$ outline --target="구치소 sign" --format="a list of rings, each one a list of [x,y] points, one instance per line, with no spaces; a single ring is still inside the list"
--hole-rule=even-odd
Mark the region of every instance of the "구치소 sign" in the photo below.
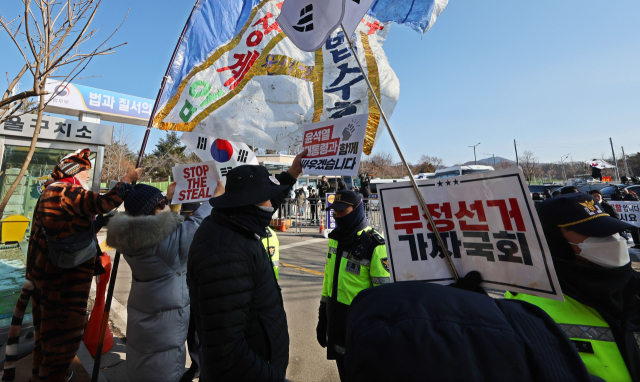
[[[519,169],[508,169],[464,176],[416,181],[443,240],[461,277],[474,270],[479,271],[483,280],[481,286],[545,297],[562,301],[563,297],[543,232],[524,177]],[[378,184],[378,193],[380,201],[391,274],[394,281],[420,280],[448,284],[454,282],[454,277],[420,206],[414,190],[409,182]]]
[[[334,175],[357,176],[367,124],[368,114],[360,114],[327,121],[310,124],[305,126],[303,138],[303,149],[309,149],[307,156],[302,159],[303,173],[311,175]]]
[[[174,178],[177,183],[175,192],[171,204],[177,204],[205,201],[213,197],[214,191],[217,185],[217,181],[220,179],[217,170],[215,161],[184,165],[179,165],[172,168]]]

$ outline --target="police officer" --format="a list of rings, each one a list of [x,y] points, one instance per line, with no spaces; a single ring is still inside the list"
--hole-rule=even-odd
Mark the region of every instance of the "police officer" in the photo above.
[[[346,343],[346,315],[349,305],[361,290],[390,282],[385,243],[384,238],[370,226],[366,217],[361,195],[353,191],[340,191],[336,194],[334,202],[328,209],[333,209],[337,228],[329,234],[327,258],[324,275],[322,295],[319,311],[319,321],[317,327],[317,339],[321,346],[327,348],[327,359],[336,360],[341,380],[344,380],[344,351]]]
[[[270,257],[272,264],[276,280],[279,280],[279,242],[278,238],[276,234],[271,227],[266,227],[266,236],[262,239],[262,243],[264,247],[267,251]]]
[[[594,198],[584,193],[572,193],[553,198],[539,204],[538,211],[542,225],[551,253],[554,265],[564,296],[565,302],[507,292],[505,297],[526,301],[540,307],[559,324],[574,344],[590,374],[595,375],[607,381],[640,381],[640,350],[634,334],[640,331],[640,279],[631,266],[626,240],[620,237],[618,233],[633,226],[606,214]]]

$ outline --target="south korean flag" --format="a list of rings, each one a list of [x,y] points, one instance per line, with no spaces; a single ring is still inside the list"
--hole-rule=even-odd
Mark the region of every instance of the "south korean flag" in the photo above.
[[[373,3],[373,0],[286,0],[277,19],[279,25],[286,35],[299,49],[309,52],[313,52],[322,47],[333,31],[342,25],[345,33],[350,39],[362,19]]]
[[[307,52],[314,52],[323,46],[326,40],[336,28],[338,28],[342,22],[345,10],[345,0],[286,0],[282,6],[280,15],[276,18],[279,25],[289,39],[300,49]]]
[[[252,149],[246,143],[230,141],[197,133],[184,132],[180,140],[204,162],[215,160],[222,180],[226,185],[226,176],[228,172],[235,167],[243,165],[260,165]]]

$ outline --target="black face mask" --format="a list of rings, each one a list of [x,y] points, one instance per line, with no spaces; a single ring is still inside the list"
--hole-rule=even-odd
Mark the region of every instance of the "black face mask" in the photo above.
[[[260,207],[256,205],[246,205],[248,206],[243,206],[226,209],[220,209],[225,215],[254,233],[262,237],[265,236],[265,229],[270,224],[273,213],[273,207]]]
[[[353,211],[346,215],[340,218],[336,217],[335,218],[337,228],[333,231],[340,237],[345,238],[366,227],[368,223],[365,213],[362,201]]]

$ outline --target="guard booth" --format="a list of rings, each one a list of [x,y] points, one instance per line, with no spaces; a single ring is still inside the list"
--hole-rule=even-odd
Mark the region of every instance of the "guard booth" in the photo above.
[[[0,365],[4,362],[5,349],[9,327],[14,308],[24,282],[29,235],[35,206],[42,191],[42,186],[48,179],[55,165],[66,155],[80,149],[88,148],[92,151],[90,159],[92,164],[90,183],[93,191],[99,192],[105,145],[112,145],[113,126],[77,120],[44,116],[35,151],[26,172],[10,198],[2,216],[0,242]],[[31,114],[26,114],[18,117],[14,117],[0,124],[0,198],[3,199],[18,175],[28,153],[38,116]],[[19,358],[32,351],[34,341],[34,331],[30,303],[22,325],[18,354]]]
[[[83,121],[43,116],[42,124],[35,151],[25,174],[10,198],[3,214],[3,218],[13,215],[22,215],[31,220],[35,205],[41,193],[41,187],[48,179],[55,165],[66,155],[80,149],[89,148],[91,152],[91,158],[90,183],[93,191],[99,192],[102,164],[103,165],[105,145],[112,145],[113,126]],[[0,174],[0,199],[4,198],[19,173],[28,153],[35,126],[37,116],[32,114],[26,114],[19,117],[15,117],[0,125],[0,149],[1,153]]]

